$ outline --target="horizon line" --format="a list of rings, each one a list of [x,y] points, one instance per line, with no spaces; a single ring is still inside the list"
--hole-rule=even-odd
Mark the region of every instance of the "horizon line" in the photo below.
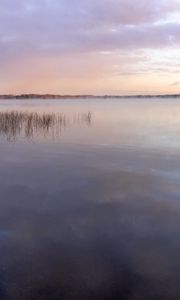
[[[62,94],[44,93],[24,93],[20,94],[0,94],[0,99],[8,99],[27,98],[46,98],[50,97],[55,98],[96,98],[124,98],[143,97],[180,97],[180,93],[170,94],[139,94],[127,95],[123,95],[113,94],[115,95],[109,94],[98,95],[92,94]]]

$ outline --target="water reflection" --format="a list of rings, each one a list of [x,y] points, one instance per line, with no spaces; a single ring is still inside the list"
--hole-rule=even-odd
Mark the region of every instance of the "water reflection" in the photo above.
[[[59,136],[62,130],[68,127],[72,126],[76,124],[80,124],[91,125],[92,117],[92,112],[75,114],[72,118],[64,114],[60,113],[44,113],[16,111],[7,111],[5,112],[0,112],[0,135],[4,135],[9,141],[16,140],[18,136],[22,136],[28,138],[32,137],[38,134],[45,136],[49,135],[55,137]]]
[[[177,279],[179,278],[179,253],[180,243],[177,238],[180,226],[179,212],[169,203],[162,203],[163,197],[156,199],[158,193],[167,192],[175,187],[167,181],[145,174],[126,172],[105,173],[97,170],[92,174],[94,179],[80,188],[70,188],[62,191],[51,188],[55,181],[59,184],[58,175],[51,179],[47,173],[48,187],[43,188],[27,185],[8,184],[0,185],[1,193],[0,211],[1,221],[0,241],[1,269],[0,279],[1,287],[0,293],[1,299],[26,300],[36,299],[49,300],[53,299],[80,300],[88,299],[101,300],[132,300],[136,299],[149,300],[155,299],[162,300],[179,299],[180,291]],[[51,163],[51,168],[55,171],[56,165]],[[67,173],[65,167],[62,173]],[[36,172],[40,169],[37,164]]]
[[[180,163],[179,154],[173,149],[180,149],[179,135],[180,121],[180,104],[170,101],[166,103],[147,103],[147,99],[138,103],[105,101],[48,102],[36,101],[6,102],[0,105],[0,259],[0,300],[110,300],[180,300],[179,280],[180,276],[180,261],[179,257],[180,247]],[[64,129],[69,129],[56,143],[50,138],[44,143],[43,137],[60,135]],[[21,142],[23,137],[37,139],[37,143]],[[6,139],[10,140],[17,139],[15,143],[8,143]],[[92,116],[94,121],[90,131],[88,127],[92,124]]]

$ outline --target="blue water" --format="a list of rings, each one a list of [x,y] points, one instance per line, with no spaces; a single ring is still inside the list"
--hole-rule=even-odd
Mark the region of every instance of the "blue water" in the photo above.
[[[47,130],[32,124],[29,136],[24,129],[27,124],[8,123],[9,129],[0,125],[0,299],[17,300],[91,299],[96,300],[116,299],[129,300],[173,300],[180,299],[179,281],[180,277],[180,133],[180,100],[166,99],[124,99],[51,101],[49,100],[0,100],[0,113],[22,112],[27,114],[36,112],[40,115],[44,114],[63,115],[66,121],[61,127],[59,123],[51,124]]]

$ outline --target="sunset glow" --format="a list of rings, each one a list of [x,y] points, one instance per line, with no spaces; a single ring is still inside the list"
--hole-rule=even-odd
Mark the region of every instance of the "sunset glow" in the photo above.
[[[47,93],[70,94],[117,94],[122,95],[143,93],[147,94],[180,93],[180,70],[179,66],[180,50],[179,46],[180,40],[180,0],[104,0],[100,1],[90,0],[6,0],[0,0],[0,64],[1,68],[0,77],[0,93]]]

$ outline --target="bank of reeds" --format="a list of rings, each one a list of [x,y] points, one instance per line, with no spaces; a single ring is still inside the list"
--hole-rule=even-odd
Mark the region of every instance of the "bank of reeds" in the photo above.
[[[77,114],[71,121],[66,115],[59,113],[40,113],[34,112],[12,111],[4,111],[6,112],[0,111],[0,134],[6,136],[8,140],[16,139],[16,137],[21,135],[27,138],[32,137],[35,133],[37,134],[46,135],[51,133],[54,136],[59,135],[61,131],[67,127],[79,122],[85,123],[90,126],[91,122],[91,113],[83,114]]]

